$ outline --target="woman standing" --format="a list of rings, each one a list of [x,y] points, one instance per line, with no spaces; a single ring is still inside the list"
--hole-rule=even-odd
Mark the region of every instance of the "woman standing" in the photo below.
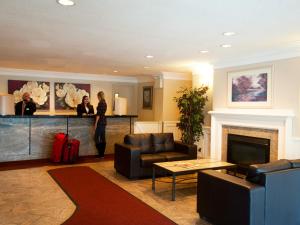
[[[80,116],[85,115],[89,115],[94,114],[94,109],[92,105],[91,105],[89,101],[89,97],[87,96],[83,96],[82,101],[82,103],[80,104],[78,104],[77,109],[77,115]]]
[[[95,143],[99,153],[99,157],[103,158],[106,146],[106,142],[105,135],[106,123],[107,125],[105,114],[107,109],[107,105],[104,97],[104,93],[103,91],[99,91],[97,95],[99,102],[97,107],[97,111],[95,125]]]

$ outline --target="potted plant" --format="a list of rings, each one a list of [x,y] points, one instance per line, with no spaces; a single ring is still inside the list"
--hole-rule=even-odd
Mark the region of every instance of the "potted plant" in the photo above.
[[[174,97],[174,101],[175,100],[179,109],[180,114],[179,123],[177,123],[177,127],[181,130],[182,134],[181,139],[183,143],[190,144],[194,144],[197,140],[198,142],[203,134],[202,127],[204,123],[204,109],[205,105],[208,100],[208,98],[206,94],[208,90],[208,86],[202,86],[198,88],[182,88],[178,93],[182,96],[178,97]]]

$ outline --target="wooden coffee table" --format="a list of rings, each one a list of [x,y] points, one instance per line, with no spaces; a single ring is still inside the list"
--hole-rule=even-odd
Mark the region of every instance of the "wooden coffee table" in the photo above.
[[[198,159],[196,160],[188,160],[176,161],[168,162],[154,163],[153,166],[152,187],[153,192],[155,192],[156,170],[162,171],[166,172],[172,176],[172,201],[175,201],[176,181],[176,176],[195,173],[201,170],[214,169],[225,169],[234,168],[237,166],[234,164],[222,161],[220,161],[212,159]]]

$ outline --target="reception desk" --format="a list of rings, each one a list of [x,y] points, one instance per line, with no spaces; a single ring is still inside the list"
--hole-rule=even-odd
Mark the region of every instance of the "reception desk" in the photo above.
[[[97,150],[94,143],[94,126],[95,118],[94,116],[86,117],[68,116],[60,115],[53,116],[41,115],[20,117],[22,116],[11,116],[0,116],[0,162],[10,161],[25,160],[40,159],[49,158],[51,154],[54,137],[55,133],[63,132],[68,134],[70,138],[75,138],[81,141],[79,155],[83,156],[90,155],[97,155]],[[114,153],[114,143],[118,142],[122,142],[125,135],[133,132],[133,125],[137,117],[136,115],[126,115],[122,116],[107,116],[106,138],[107,144],[105,155]]]

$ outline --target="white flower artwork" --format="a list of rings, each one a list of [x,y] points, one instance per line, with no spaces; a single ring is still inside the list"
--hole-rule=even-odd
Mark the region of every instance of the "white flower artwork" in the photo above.
[[[90,84],[82,84],[62,83],[55,83],[55,108],[60,110],[64,110],[73,109],[77,107],[77,105],[81,103],[83,96],[90,96]]]
[[[28,92],[35,103],[37,107],[37,109],[45,110],[49,110],[49,104],[50,88],[50,84],[49,82],[37,81],[30,81],[12,80],[8,80],[8,92],[9,94],[13,94],[14,96],[15,103],[22,101],[22,97],[24,93]]]

